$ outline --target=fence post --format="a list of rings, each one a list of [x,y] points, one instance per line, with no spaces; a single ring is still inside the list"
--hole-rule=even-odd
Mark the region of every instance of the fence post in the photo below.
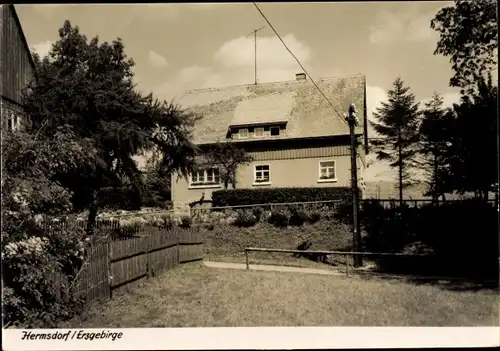
[[[180,264],[180,229],[176,229],[176,262],[176,266],[179,266]]]
[[[112,299],[112,284],[113,280],[112,271],[112,237],[109,237],[107,241],[107,264],[108,276],[109,294],[109,298]]]
[[[151,243],[150,237],[148,234],[145,239],[146,241],[146,271],[148,280],[150,277],[151,279],[151,267],[150,248],[150,241]]]
[[[349,266],[348,259],[349,255],[347,254],[345,255],[346,269],[346,276],[349,276]]]
[[[245,249],[246,263],[246,269],[249,270],[249,262],[248,251],[249,250]]]

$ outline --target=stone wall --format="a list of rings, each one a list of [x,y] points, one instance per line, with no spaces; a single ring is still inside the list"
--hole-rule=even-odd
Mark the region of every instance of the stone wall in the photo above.
[[[14,103],[7,99],[0,98],[0,114],[1,126],[2,130],[7,130],[8,126],[8,122],[9,118],[13,118],[16,122],[13,128],[19,129],[26,125],[26,116],[21,105]],[[16,120],[15,116],[17,118],[17,122]]]

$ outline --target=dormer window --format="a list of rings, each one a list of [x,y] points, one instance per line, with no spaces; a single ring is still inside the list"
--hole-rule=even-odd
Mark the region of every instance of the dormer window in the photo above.
[[[263,137],[264,135],[264,128],[260,127],[254,129],[254,136],[257,137]]]
[[[280,134],[280,127],[271,127],[270,130],[270,135],[273,136],[279,136]]]
[[[248,138],[248,129],[244,128],[246,129],[239,129],[239,139],[244,139]]]
[[[257,123],[242,125],[230,125],[226,137],[237,140],[245,140],[268,139],[266,138],[275,139],[276,136],[286,135],[286,122],[271,122],[258,124]]]

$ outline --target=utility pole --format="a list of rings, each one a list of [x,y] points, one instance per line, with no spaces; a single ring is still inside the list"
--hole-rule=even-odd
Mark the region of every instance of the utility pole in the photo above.
[[[257,32],[265,28],[265,26],[261,27],[261,28],[253,30],[249,35],[252,35],[253,33],[254,39],[254,83],[256,86],[257,82],[257,36]]]
[[[349,105],[348,113],[345,118],[349,125],[351,144],[351,183],[352,191],[353,213],[353,252],[361,252],[361,239],[359,215],[359,195],[357,171],[357,138],[355,132],[355,128],[359,123],[356,112],[356,108],[354,104]],[[357,268],[362,266],[362,256],[358,255],[353,255],[354,267]]]

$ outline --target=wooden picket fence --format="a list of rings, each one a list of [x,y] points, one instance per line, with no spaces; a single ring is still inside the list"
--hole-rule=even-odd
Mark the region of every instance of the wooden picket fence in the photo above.
[[[89,302],[99,299],[110,299],[116,294],[129,292],[146,279],[158,276],[162,273],[185,263],[203,260],[203,239],[201,233],[193,228],[185,229],[174,227],[170,229],[153,227],[144,227],[134,238],[125,240],[114,240],[110,239],[96,244],[90,248],[83,266],[68,289],[68,294]]]

